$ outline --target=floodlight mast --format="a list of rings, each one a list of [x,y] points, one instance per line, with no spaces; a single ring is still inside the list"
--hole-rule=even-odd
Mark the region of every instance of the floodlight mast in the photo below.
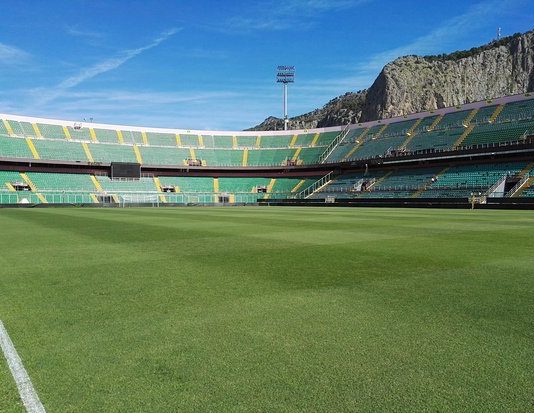
[[[287,96],[287,87],[289,83],[294,83],[295,71],[295,66],[277,66],[277,83],[283,83],[283,102],[284,124],[284,130],[288,130]]]

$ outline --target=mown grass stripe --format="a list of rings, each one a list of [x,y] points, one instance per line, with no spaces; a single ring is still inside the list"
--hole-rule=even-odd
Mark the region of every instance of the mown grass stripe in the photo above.
[[[45,409],[38,396],[35,390],[28,374],[15,348],[13,343],[8,334],[2,321],[0,319],[0,344],[9,368],[17,386],[22,401],[28,413],[45,413]]]

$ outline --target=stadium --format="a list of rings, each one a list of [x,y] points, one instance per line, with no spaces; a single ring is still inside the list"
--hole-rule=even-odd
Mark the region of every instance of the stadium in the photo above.
[[[533,206],[534,188],[530,175],[534,167],[534,99],[529,93],[423,113],[336,128],[269,132],[235,132],[176,130],[108,125],[88,125],[63,121],[2,115],[1,134],[3,191],[0,195],[2,204],[86,204],[126,206],[130,204],[271,204],[320,202],[371,205],[401,206],[406,205],[469,206],[474,200],[481,205],[529,208]]]
[[[523,88],[474,100],[453,96],[460,103],[371,119],[361,116],[329,126],[291,127],[285,115],[282,130],[228,130],[186,129],[123,124],[121,116],[115,123],[37,116],[32,113],[0,113],[0,227],[2,232],[0,266],[0,412],[166,412],[170,411],[289,412],[399,411],[522,412],[534,410],[534,280],[532,247],[534,223],[534,68]],[[500,37],[488,49],[502,47]]]

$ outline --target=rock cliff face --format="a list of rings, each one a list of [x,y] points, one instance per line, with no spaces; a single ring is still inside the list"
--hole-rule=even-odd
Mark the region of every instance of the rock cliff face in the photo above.
[[[386,65],[368,90],[354,93],[348,93],[332,100],[321,109],[290,119],[290,129],[344,125],[349,122],[367,121],[398,116],[421,111],[445,107],[508,95],[534,91],[534,30],[523,34],[517,34],[468,51],[463,51],[445,55],[420,57],[416,56],[401,57]],[[283,129],[283,121],[280,119],[271,117],[253,129]]]
[[[335,98],[326,104],[323,108],[298,116],[289,119],[288,129],[302,129],[342,125],[357,122],[360,118],[362,114],[362,109],[365,101],[366,91],[360,91],[356,92],[349,92],[344,95]],[[282,130],[284,126],[283,119],[270,116],[265,121],[249,130]]]
[[[508,95],[532,91],[534,86],[534,31],[521,35],[516,35],[470,51],[441,56],[418,57],[412,56],[400,58],[386,65],[369,90],[362,112],[362,120],[371,120],[399,116],[428,109],[434,109]]]

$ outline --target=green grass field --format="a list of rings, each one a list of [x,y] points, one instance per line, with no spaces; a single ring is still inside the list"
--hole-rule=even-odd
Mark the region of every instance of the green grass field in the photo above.
[[[0,315],[48,412],[399,412],[529,412],[534,410],[534,212],[396,209],[245,207],[241,208],[122,209],[56,209],[0,210]],[[0,412],[24,412],[18,393],[3,357],[0,362]]]

